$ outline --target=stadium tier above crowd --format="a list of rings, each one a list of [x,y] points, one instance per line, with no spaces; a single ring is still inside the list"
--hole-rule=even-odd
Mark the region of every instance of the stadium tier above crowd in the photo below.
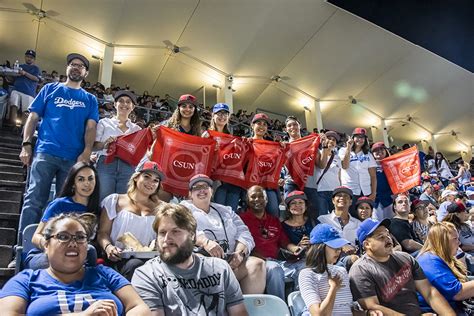
[[[66,57],[66,75],[40,73],[34,66],[35,52],[28,49],[26,61],[15,80],[9,100],[9,111],[29,111],[24,125],[21,159],[28,168],[28,181],[20,218],[18,240],[22,241],[25,229],[33,224],[32,247],[21,256],[17,274],[0,290],[0,303],[7,313],[42,315],[83,312],[88,315],[246,315],[245,295],[267,293],[286,302],[289,293],[293,291],[306,305],[297,315],[419,315],[432,312],[441,315],[472,315],[474,308],[469,299],[474,296],[474,283],[470,276],[474,271],[474,190],[469,163],[460,160],[454,173],[442,153],[424,153],[411,146],[387,148],[383,142],[370,143],[366,130],[357,126],[349,136],[330,130],[307,132],[296,117],[288,116],[284,122],[272,120],[264,113],[232,112],[225,102],[204,109],[194,96],[185,93],[176,100],[169,97],[149,96],[147,92],[138,97],[130,88],[110,87],[84,82],[90,65],[87,57],[73,53]],[[28,94],[17,81],[24,76],[27,87],[38,86],[38,93]],[[57,190],[55,198],[48,202],[53,182]]]

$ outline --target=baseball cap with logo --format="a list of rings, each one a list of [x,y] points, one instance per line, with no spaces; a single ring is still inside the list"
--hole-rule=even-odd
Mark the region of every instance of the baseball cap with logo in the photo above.
[[[352,135],[360,135],[367,136],[367,132],[365,128],[362,128],[358,127],[353,130]]]
[[[72,53],[68,55],[67,56],[67,62],[68,66],[70,64],[72,60],[77,59],[81,60],[83,62],[86,69],[87,70],[89,70],[89,63],[88,59],[84,56],[80,54],[76,53]]]
[[[307,198],[304,192],[302,191],[295,190],[295,191],[290,192],[287,196],[285,200],[285,204],[288,205],[289,205],[289,203],[295,199],[302,199],[306,201],[307,201]]]
[[[264,121],[268,124],[270,124],[270,120],[268,116],[264,113],[259,113],[255,114],[251,122],[251,124],[253,124],[258,121]]]
[[[181,95],[178,101],[178,106],[180,106],[182,104],[187,104],[187,103],[191,104],[196,107],[197,107],[198,103],[197,102],[197,98],[194,96],[190,94],[184,94],[186,95]]]
[[[230,113],[230,110],[228,105],[224,103],[218,103],[213,106],[212,112],[215,113],[222,111],[226,111],[226,112]]]
[[[36,52],[33,50],[30,49],[26,51],[25,54],[26,55],[31,56],[35,58],[36,58]]]
[[[130,91],[126,90],[119,90],[121,91],[117,91],[114,95],[114,100],[117,101],[122,96],[127,96],[132,100],[133,104],[137,105],[137,100],[135,95]]]
[[[150,172],[155,173],[162,181],[165,177],[165,176],[160,167],[159,164],[153,161],[146,161],[139,170],[140,173],[145,172]]]
[[[390,219],[387,218],[381,221],[373,220],[375,219],[368,218],[362,222],[357,230],[357,234],[358,240],[360,245],[362,245],[366,238],[374,232],[381,225],[387,228],[389,228],[391,223]]]
[[[209,178],[210,177],[204,174],[197,174],[191,178],[189,182],[189,189],[191,190],[194,185],[199,182],[204,182],[208,184],[208,185],[212,187],[213,183],[213,180]]]
[[[332,226],[328,224],[324,223],[315,226],[312,230],[310,234],[310,244],[318,244],[323,243],[328,246],[332,248],[338,249],[350,243],[349,241],[341,237],[338,231]]]

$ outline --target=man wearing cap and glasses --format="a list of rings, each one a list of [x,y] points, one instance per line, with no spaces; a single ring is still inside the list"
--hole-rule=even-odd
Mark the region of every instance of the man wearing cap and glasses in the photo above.
[[[349,272],[350,286],[353,296],[365,310],[380,310],[385,315],[421,315],[422,313],[418,303],[417,292],[421,294],[438,315],[456,315],[445,299],[428,281],[417,261],[411,256],[403,252],[393,251],[393,243],[388,230],[391,221],[387,218],[380,222],[369,218],[362,222],[357,232],[359,243],[366,253],[354,264]]]
[[[14,87],[10,97],[10,122],[14,127],[16,124],[18,111],[26,111],[36,94],[36,88],[40,79],[41,70],[36,64],[35,66],[36,52],[30,49],[25,52],[25,64],[20,64],[19,77],[15,77]]]
[[[45,85],[29,107],[30,114],[25,125],[22,147],[20,158],[25,165],[31,165],[28,188],[25,195],[18,232],[20,241],[22,231],[27,225],[39,222],[42,210],[47,202],[52,181],[56,177],[56,188],[60,189],[71,166],[78,161],[89,162],[93,144],[95,139],[98,117],[98,105],[96,97],[81,88],[81,83],[88,74],[89,62],[85,57],[79,54],[74,53],[67,56],[67,79],[65,83],[50,83]],[[33,135],[40,118],[42,122],[39,128],[38,137],[34,151],[32,141]]]

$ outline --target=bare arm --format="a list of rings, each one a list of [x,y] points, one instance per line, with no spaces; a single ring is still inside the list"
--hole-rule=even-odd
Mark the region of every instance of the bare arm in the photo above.
[[[227,308],[228,315],[231,316],[248,316],[248,312],[247,311],[244,303],[242,301],[242,303],[231,306]]]
[[[84,136],[84,140],[85,146],[83,152],[81,153],[77,159],[78,163],[80,161],[89,162],[92,150],[96,135],[96,128],[97,122],[93,120],[89,119],[86,124],[86,128]]]
[[[424,297],[426,301],[438,315],[450,315],[455,316],[456,314],[442,295],[438,291],[435,287],[432,286],[430,282],[426,278],[421,280],[415,280],[415,285],[418,292]]]
[[[165,316],[164,310],[162,309],[158,309],[156,310],[155,310],[151,312],[151,316]]]
[[[373,296],[367,298],[359,299],[358,301],[361,306],[364,310],[377,310],[382,312],[384,316],[402,316],[403,314],[397,312],[389,308],[382,306],[379,302],[377,296]]]
[[[371,188],[371,193],[369,197],[370,199],[375,200],[376,195],[377,181],[376,172],[376,168],[372,167],[370,168],[368,168],[369,176],[370,174]]]
[[[2,315],[9,316],[16,316],[25,315],[26,310],[27,306],[27,302],[23,298],[16,296],[6,296],[8,297],[1,298],[0,301],[0,306],[2,306]]]
[[[44,222],[40,222],[38,225],[36,230],[32,238],[32,243],[38,248],[42,250],[44,250],[43,243],[44,241],[43,230],[45,226],[45,224]]]
[[[107,255],[108,258],[112,261],[117,261],[121,259],[120,254],[121,250],[112,243],[110,236],[113,224],[113,220],[109,219],[107,212],[104,207],[101,212],[99,228],[97,236],[97,241]]]
[[[39,82],[40,78],[27,72],[23,70],[20,70],[19,74],[26,77],[30,80],[37,82]]]
[[[25,124],[23,136],[23,142],[31,142],[40,117],[39,116],[36,112],[31,112],[29,115]],[[28,145],[26,146],[22,146],[22,149],[19,156],[24,165],[29,165],[31,162],[33,147],[32,145]]]
[[[474,296],[474,281],[467,281],[469,282],[462,283],[462,289],[454,296],[454,300],[459,301],[464,300],[470,298]]]
[[[350,156],[354,142],[352,138],[348,140],[346,144],[346,151],[344,157],[342,161],[342,168],[344,169],[348,169],[350,164]]]
[[[123,304],[127,316],[147,316],[152,314],[148,307],[143,301],[131,285],[128,285],[123,287],[114,293],[120,300]]]
[[[414,252],[422,248],[422,244],[419,243],[412,239],[406,239],[400,242],[403,247],[404,248],[409,252]]]

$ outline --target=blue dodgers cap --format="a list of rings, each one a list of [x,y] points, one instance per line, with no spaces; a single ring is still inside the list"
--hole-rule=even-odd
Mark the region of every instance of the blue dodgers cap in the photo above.
[[[361,223],[357,231],[357,235],[358,239],[360,245],[362,245],[366,238],[376,230],[381,225],[387,228],[389,228],[391,221],[387,218],[381,221],[382,222],[369,218],[368,218]]]
[[[310,234],[310,244],[318,244],[323,243],[328,246],[335,249],[340,248],[350,243],[349,241],[341,237],[338,231],[332,226],[328,224],[322,223],[324,224],[319,224],[315,226],[312,230]]]
[[[36,58],[36,52],[33,50],[30,49],[26,51],[25,54],[26,55],[32,56],[32,57]]]
[[[224,103],[218,103],[214,105],[213,108],[212,112],[215,113],[219,112],[220,111],[225,111],[229,113],[230,113],[230,110],[228,105]]]

